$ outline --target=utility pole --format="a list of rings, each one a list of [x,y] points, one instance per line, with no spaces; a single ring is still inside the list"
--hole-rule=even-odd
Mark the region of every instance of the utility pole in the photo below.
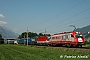
[[[27,28],[27,47],[28,45],[28,26]]]
[[[24,46],[25,44],[25,34],[24,36]]]
[[[46,33],[46,27],[45,29],[45,35]]]
[[[46,27],[45,29],[45,32],[44,32],[46,36]]]

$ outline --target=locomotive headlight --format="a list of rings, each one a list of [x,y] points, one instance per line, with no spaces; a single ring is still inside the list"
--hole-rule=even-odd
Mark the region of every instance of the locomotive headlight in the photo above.
[[[82,36],[81,34],[80,36]]]
[[[75,32],[78,34],[80,32]]]

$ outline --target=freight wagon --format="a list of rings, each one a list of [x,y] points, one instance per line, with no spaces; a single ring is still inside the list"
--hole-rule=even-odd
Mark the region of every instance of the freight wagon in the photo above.
[[[28,44],[31,45],[29,44],[33,45],[36,45],[37,41],[37,38],[35,37],[31,38],[28,38]],[[18,44],[27,44],[27,38],[23,38],[19,40],[18,39]]]

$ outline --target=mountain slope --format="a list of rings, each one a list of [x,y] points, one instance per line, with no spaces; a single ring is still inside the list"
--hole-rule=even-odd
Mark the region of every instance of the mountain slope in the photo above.
[[[6,27],[0,26],[0,34],[1,34],[3,38],[17,38],[19,35],[13,32],[13,31]]]
[[[74,31],[81,32],[84,34],[85,34],[90,31],[90,25],[80,28],[78,28]]]

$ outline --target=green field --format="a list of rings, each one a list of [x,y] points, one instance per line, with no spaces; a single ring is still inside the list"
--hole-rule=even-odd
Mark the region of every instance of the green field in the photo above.
[[[40,48],[33,46],[35,47],[20,45],[11,45],[13,44],[9,45],[7,44],[5,45],[0,45],[0,60],[90,60],[90,52],[84,51],[69,50],[63,49],[56,49],[48,48],[42,47],[44,48]]]

